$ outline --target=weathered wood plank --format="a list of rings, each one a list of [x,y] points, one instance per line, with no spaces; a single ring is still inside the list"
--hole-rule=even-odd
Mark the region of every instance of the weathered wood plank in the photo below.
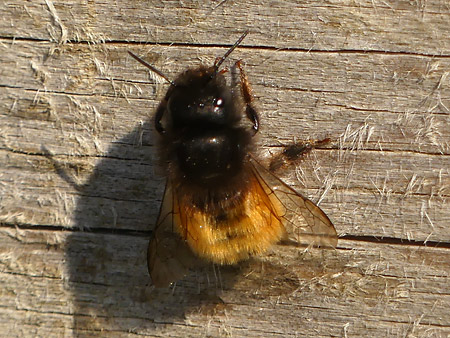
[[[85,329],[92,334],[106,332],[115,336],[140,334],[182,336],[209,333],[214,336],[231,334],[254,337],[259,335],[278,336],[342,336],[344,329],[351,336],[405,335],[410,331],[419,336],[444,337],[450,330],[447,325],[450,296],[444,291],[448,284],[450,261],[448,249],[414,247],[369,243],[341,242],[336,253],[317,250],[306,251],[291,247],[281,247],[275,250],[273,256],[262,265],[254,263],[240,269],[220,269],[221,281],[216,280],[210,269],[206,271],[210,278],[209,286],[203,273],[186,278],[173,290],[156,290],[149,286],[147,273],[142,263],[145,259],[147,239],[138,236],[8,229],[2,228],[0,233],[2,306],[0,312],[17,321],[26,321],[19,329],[27,334],[49,332],[82,335]],[[5,321],[0,321],[0,325],[14,336],[18,332]],[[179,329],[169,328],[172,324]]]
[[[353,0],[339,1],[248,1],[244,2],[226,1],[171,1],[131,4],[127,1],[105,2],[74,2],[52,1],[25,3],[8,0],[0,8],[0,16],[4,17],[1,28],[4,36],[65,42],[69,40],[97,43],[108,41],[128,41],[170,43],[193,43],[210,44],[235,42],[232,37],[247,29],[252,30],[252,36],[245,44],[286,48],[329,50],[372,50],[420,53],[431,55],[449,54],[450,49],[449,28],[450,9],[447,1],[437,0],[422,2]]]
[[[332,218],[341,233],[379,236],[421,240],[449,241],[450,235],[448,225],[450,221],[448,206],[449,181],[448,176],[442,174],[443,168],[450,168],[449,158],[438,158],[432,161],[425,155],[405,153],[400,158],[397,153],[388,152],[382,155],[377,152],[360,151],[356,154],[347,154],[342,169],[337,171],[334,164],[338,162],[339,150],[316,152],[315,157],[303,165],[298,175],[287,176],[285,180],[295,186],[299,179],[306,184],[298,189],[317,201],[322,196],[326,187],[332,187],[331,192],[326,193],[321,205]],[[66,156],[49,159],[42,155],[32,155],[0,151],[0,158],[6,165],[4,175],[13,179],[3,181],[4,192],[0,214],[4,223],[37,224],[85,228],[107,228],[149,231],[156,218],[164,181],[153,174],[152,162],[142,161],[138,158],[127,160],[108,158],[101,160]],[[71,178],[72,182],[64,180],[65,175]],[[144,148],[139,156],[148,150]],[[60,168],[54,163],[62,163]],[[389,170],[384,166],[389,163]]]
[[[263,128],[259,141],[260,145],[275,146],[293,139],[330,136],[334,140],[331,151],[317,152],[317,159],[302,166],[300,177],[310,195],[316,199],[329,187],[333,188],[324,198],[322,205],[343,233],[372,235],[427,240],[446,241],[449,237],[448,189],[450,179],[448,157],[450,136],[447,126],[448,116],[439,112],[449,104],[448,86],[444,82],[448,60],[406,56],[397,58],[403,61],[404,76],[398,75],[399,60],[393,61],[394,56],[349,54],[344,58],[322,53],[304,54],[299,66],[305,62],[307,71],[297,75],[298,68],[292,67],[296,53],[261,50],[261,55],[239,50],[248,61],[249,76],[256,79],[254,89],[263,117]],[[121,228],[147,230],[154,219],[161,190],[161,181],[149,184],[148,179],[154,171],[153,132],[147,123],[140,125],[152,112],[161,94],[143,82],[128,83],[127,89],[117,90],[111,79],[125,81],[127,76],[138,80],[144,76],[144,70],[119,58],[117,48],[107,50],[108,57],[114,52],[118,59],[107,75],[99,73],[91,47],[78,46],[45,61],[45,80],[25,89],[12,87],[3,92],[3,108],[8,114],[2,116],[5,163],[13,163],[7,175],[16,179],[6,183],[9,199],[5,198],[3,221],[31,224],[31,216],[39,224],[88,227],[109,227],[112,223]],[[7,68],[13,72],[2,80],[13,84],[15,79],[28,79],[35,72],[27,60],[35,58],[27,52],[46,53],[51,45],[41,43],[36,51],[29,42],[15,43],[25,56],[16,60],[21,66]],[[198,50],[185,47],[158,47],[160,52],[170,54],[169,48],[180,62],[174,65],[173,76],[184,67]],[[65,169],[74,182],[87,184],[82,195],[93,195],[91,199],[77,198],[78,192],[60,177]],[[17,182],[22,182],[21,187],[46,187],[47,203],[39,203],[34,188],[18,194]],[[85,69],[92,69],[92,76],[72,87],[69,93],[60,92],[65,83],[75,83]],[[61,168],[44,156],[43,145],[52,154],[73,155],[60,157]],[[265,73],[264,62],[254,60],[260,56],[276,65],[289,67],[274,68],[273,75]],[[77,201],[91,208],[92,212],[85,210],[73,221]],[[413,76],[414,61],[421,61],[422,70],[414,73],[418,86],[414,81],[398,80]],[[104,179],[87,180],[96,167]],[[143,134],[143,148],[134,148],[141,130]],[[342,89],[343,70],[350,65],[352,70],[345,73],[347,86]],[[385,69],[387,63],[393,68],[383,76],[374,70]],[[218,56],[219,49],[207,49],[201,53]],[[22,196],[23,206],[16,206],[16,196]],[[94,53],[105,56],[104,47]],[[287,181],[295,185],[297,177],[291,177]],[[146,216],[133,220],[133,214]],[[394,202],[401,209],[389,207]],[[20,81],[13,86],[25,87]],[[314,83],[316,87],[311,89],[307,83]],[[100,164],[98,155],[106,160]],[[10,151],[26,154],[13,155]],[[45,94],[39,91],[44,85]],[[312,67],[315,61],[320,67]],[[392,101],[392,92],[397,99]]]
[[[253,50],[236,50],[236,58],[242,58],[245,62],[263,120],[263,133],[265,144],[276,144],[279,139],[286,141],[295,136],[317,136],[319,130],[335,137],[344,133],[343,126],[351,125],[352,136],[368,149],[405,150],[448,154],[450,149],[447,110],[450,105],[450,91],[447,84],[450,62],[447,57],[427,57],[423,56],[345,53],[301,52]],[[156,93],[154,84],[146,82],[146,69],[126,56],[130,46],[95,46],[71,45],[60,47],[59,54],[41,60],[51,50],[52,44],[42,43],[36,46],[29,42],[15,42],[14,47],[6,45],[2,48],[1,62],[6,66],[1,80],[5,90],[2,96],[2,111],[10,111],[5,122],[17,127],[18,118],[26,132],[28,127],[36,130],[36,123],[62,129],[60,137],[71,130],[82,140],[73,144],[74,149],[83,142],[83,152],[96,153],[93,139],[104,152],[110,138],[131,132],[140,120],[144,120],[151,114],[162,95],[163,86]],[[225,49],[214,48],[169,47],[131,48],[151,61],[172,78],[186,67],[200,64],[199,59],[210,62]],[[125,119],[129,124],[117,123]]]

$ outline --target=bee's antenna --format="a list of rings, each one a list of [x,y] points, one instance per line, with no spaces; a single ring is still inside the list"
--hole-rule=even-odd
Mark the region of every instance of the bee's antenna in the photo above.
[[[216,62],[215,62],[214,66],[216,71],[217,72],[220,66],[225,60],[233,51],[243,40],[247,35],[249,32],[247,29],[242,35],[227,52]]]
[[[129,51],[127,52],[135,59],[149,69],[160,76],[173,86],[176,86],[174,82],[171,80],[164,74],[159,70],[148,63],[133,53]]]

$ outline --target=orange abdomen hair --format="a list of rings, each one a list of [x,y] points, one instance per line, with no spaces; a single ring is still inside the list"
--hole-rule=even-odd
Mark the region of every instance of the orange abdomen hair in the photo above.
[[[192,200],[191,196],[174,194],[174,210],[180,210],[174,214],[174,223],[177,227],[176,231],[188,244],[194,253],[200,257],[218,264],[233,264],[248,258],[252,255],[257,255],[264,252],[283,237],[285,230],[282,220],[285,210],[283,206],[272,191],[263,180],[259,179],[254,175],[249,175],[248,185],[238,200],[234,203],[224,203],[217,206],[212,210],[203,210],[190,204]]]

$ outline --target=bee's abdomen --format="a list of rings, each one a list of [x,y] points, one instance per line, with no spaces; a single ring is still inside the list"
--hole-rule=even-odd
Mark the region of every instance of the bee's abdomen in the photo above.
[[[274,194],[269,194],[256,178],[250,176],[245,189],[235,203],[218,203],[216,207],[203,209],[195,207],[186,209],[182,211],[187,220],[185,229],[177,229],[179,233],[187,242],[193,251],[200,257],[218,264],[233,264],[246,259],[253,255],[261,254],[282,238],[285,232],[283,217],[285,210]],[[187,204],[182,202],[183,207]],[[182,222],[175,222],[181,225]]]

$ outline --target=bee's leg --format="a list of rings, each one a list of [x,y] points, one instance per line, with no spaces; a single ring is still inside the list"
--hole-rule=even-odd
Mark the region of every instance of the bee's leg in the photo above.
[[[328,144],[332,141],[329,137],[321,140],[314,140],[300,141],[284,147],[283,151],[273,156],[270,162],[269,169],[271,172],[275,172],[282,167],[296,162],[304,159],[305,156],[315,148],[323,146]]]
[[[155,128],[160,134],[164,134],[165,132],[165,130],[162,124],[162,119],[164,114],[167,109],[167,101],[165,98],[159,105],[157,109],[155,114],[155,118],[154,122],[155,124]]]
[[[252,104],[253,98],[252,99],[251,88],[249,82],[240,60],[239,60],[234,64],[239,68],[240,74],[240,83],[241,91],[244,101],[246,105],[246,113],[247,117],[253,124],[253,129],[255,133],[259,130],[259,116]]]

